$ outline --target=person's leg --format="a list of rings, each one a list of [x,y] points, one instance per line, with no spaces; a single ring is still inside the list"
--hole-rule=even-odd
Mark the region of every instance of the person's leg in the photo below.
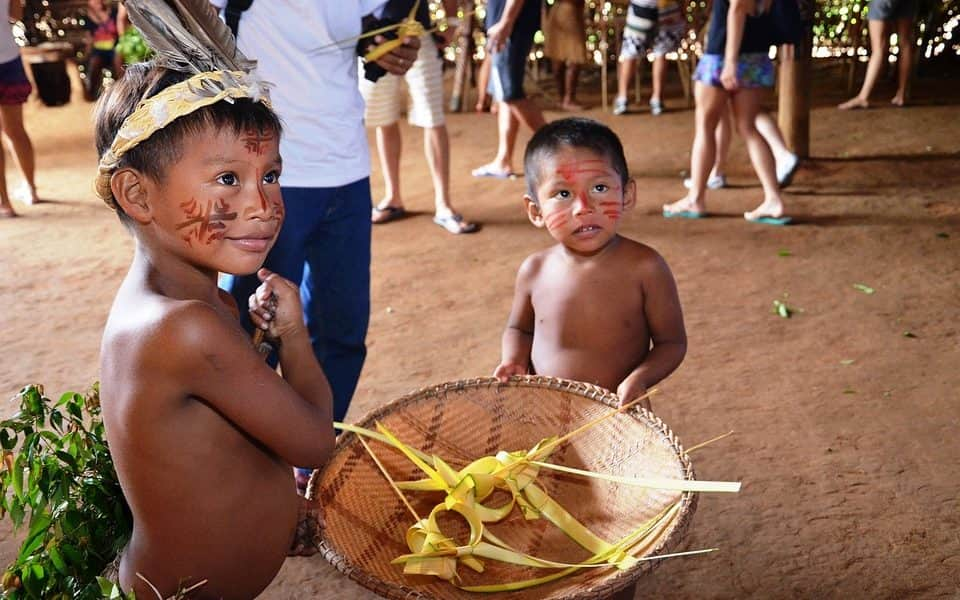
[[[322,195],[313,198],[322,214],[317,226],[307,239],[304,248],[307,262],[301,287],[305,316],[315,354],[320,362],[333,392],[334,420],[343,422],[358,381],[366,355],[365,338],[369,321],[370,303],[370,257],[371,224],[369,216],[370,196],[369,178],[365,178],[344,186],[317,190]]]
[[[660,114],[663,108],[662,95],[667,69],[667,63],[666,56],[661,53],[656,53],[655,56],[652,69],[652,91],[649,103],[651,107],[653,114]]]
[[[477,74],[477,82],[478,98],[475,107],[475,112],[485,112],[489,110],[491,106],[491,97],[487,90],[489,82],[491,63],[490,57],[488,54],[478,67]]]
[[[17,214],[13,208],[9,198],[6,185],[5,170],[5,160],[4,153],[0,150],[0,218],[8,218],[17,216]]]
[[[714,163],[710,175],[711,179],[717,178],[721,179],[725,179],[725,168],[731,144],[733,129],[732,114],[733,110],[731,102],[727,101],[715,131],[716,150]]]
[[[757,208],[744,214],[745,218],[752,220],[762,217],[780,218],[783,213],[783,205],[776,176],[773,153],[756,126],[757,113],[759,113],[763,96],[766,92],[766,88],[743,88],[732,96],[734,115],[738,131],[746,143],[751,162],[760,180],[764,193],[764,200]]]
[[[563,108],[568,111],[580,111],[584,107],[576,102],[576,92],[579,74],[579,65],[567,62],[565,69],[565,93],[563,97]]]
[[[103,69],[105,65],[103,57],[100,53],[93,51],[87,64],[86,74],[84,90],[86,100],[93,101],[98,97],[103,75]]]
[[[403,209],[403,204],[400,191],[400,160],[402,148],[402,141],[399,124],[395,122],[388,125],[376,127],[376,141],[378,157],[384,184],[384,196],[374,209],[372,219],[375,224],[389,219],[388,215],[395,214],[388,208]]]
[[[34,178],[35,166],[35,156],[32,142],[24,127],[22,108],[22,104],[13,104],[9,105],[0,105],[0,122],[4,136],[11,153],[14,157],[24,181],[22,188],[18,195],[20,200],[27,204],[35,204],[38,200]]]
[[[913,56],[915,49],[913,37],[914,31],[913,17],[910,18],[900,18],[896,20],[896,26],[898,41],[898,88],[890,103],[896,106],[904,106],[906,98],[906,92],[911,74],[913,63]]]
[[[560,100],[562,108],[567,94],[566,83],[566,62],[562,60],[555,60],[551,59],[551,65],[554,72],[555,84],[557,91],[557,96]]]
[[[618,87],[617,95],[615,99],[613,112],[617,115],[625,114],[628,104],[628,96],[633,77],[635,73],[637,60],[636,56],[625,56],[621,54],[617,67],[618,79],[617,85]]]
[[[886,22],[878,19],[869,19],[868,26],[871,48],[871,53],[867,67],[865,77],[860,91],[857,96],[839,105],[838,108],[843,110],[869,107],[869,98],[882,69],[886,59],[888,40],[886,33]]]
[[[758,131],[767,143],[773,154],[775,160],[777,181],[779,186],[784,187],[789,184],[799,163],[798,157],[787,147],[777,123],[768,112],[761,110],[756,117],[755,124]]]
[[[701,215],[706,212],[705,192],[708,174],[715,160],[716,146],[715,129],[726,108],[728,95],[723,88],[696,81],[695,86],[696,107],[695,112],[695,135],[691,155],[691,187],[687,195],[678,201],[662,207],[666,216],[683,214],[693,216]]]

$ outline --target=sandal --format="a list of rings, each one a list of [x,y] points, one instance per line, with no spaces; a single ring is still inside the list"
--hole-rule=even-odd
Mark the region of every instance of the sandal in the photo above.
[[[372,209],[371,223],[375,225],[378,224],[382,224],[401,219],[406,216],[406,212],[403,207],[391,206],[387,206],[382,208],[375,206]]]
[[[478,225],[464,220],[462,215],[456,213],[452,213],[443,217],[435,216],[433,221],[450,233],[455,235],[472,233],[478,230]]]

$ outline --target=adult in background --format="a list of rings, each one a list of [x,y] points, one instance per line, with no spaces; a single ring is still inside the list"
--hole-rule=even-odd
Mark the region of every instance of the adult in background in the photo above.
[[[91,35],[89,58],[87,62],[84,92],[86,99],[91,101],[97,98],[102,87],[104,69],[109,69],[116,80],[122,76],[123,66],[123,57],[116,47],[121,32],[119,15],[122,5],[118,4],[111,5],[108,0],[88,0],[87,13],[87,25]]]
[[[270,101],[285,125],[280,149],[283,160],[281,187],[286,213],[284,225],[263,266],[300,286],[305,318],[315,355],[322,366],[333,392],[334,420],[344,420],[366,356],[365,340],[370,312],[371,209],[369,148],[363,123],[363,102],[358,85],[357,39],[361,33],[362,17],[382,7],[384,0],[362,0],[355,2],[299,2],[295,0],[255,0],[239,19],[237,42],[244,55],[258,61],[258,72],[273,85]],[[415,61],[420,40],[408,37],[403,44],[376,62],[390,73],[404,74]],[[255,276],[224,278],[223,285],[243,308],[260,282]],[[249,317],[241,310],[242,325],[252,332]],[[298,485],[305,486],[308,473],[299,472]],[[222,8],[227,0],[212,0],[213,4]]]
[[[34,152],[31,140],[24,127],[22,107],[31,93],[32,88],[24,69],[19,47],[14,40],[11,28],[9,24],[0,29],[0,128],[4,133],[23,178],[23,184],[18,196],[25,204],[33,204],[38,201],[34,179]],[[7,189],[3,153],[0,149],[0,218],[15,217],[16,213],[11,204]],[[19,0],[0,0],[0,12],[9,15],[10,20],[17,21],[22,17],[22,7]]]
[[[400,162],[402,143],[399,122],[407,97],[402,88],[405,82],[410,96],[409,123],[424,129],[424,149],[434,188],[434,222],[451,234],[463,234],[477,231],[477,225],[466,220],[452,207],[449,190],[450,170],[450,146],[443,105],[443,61],[433,34],[427,33],[420,37],[419,54],[412,67],[402,76],[387,73],[374,82],[365,77],[360,79],[360,90],[365,102],[364,124],[376,128],[376,142],[385,188],[384,198],[373,207],[371,219],[374,224],[383,224],[404,217],[406,213],[400,190]],[[438,35],[444,47],[454,38],[457,23],[454,18],[447,18],[448,27]],[[416,18],[427,30],[431,29],[429,9],[424,1],[417,5]],[[457,10],[456,0],[443,0],[446,15],[455,15]],[[410,12],[405,2],[397,2],[404,7],[400,18]],[[389,2],[386,11],[395,3]]]
[[[524,94],[523,85],[526,61],[533,43],[533,38],[540,25],[540,0],[488,0],[486,17],[487,35],[487,49],[490,53],[491,70],[488,88],[494,102],[498,103],[497,115],[498,123],[498,149],[493,161],[473,170],[472,174],[476,177],[515,178],[512,161],[520,122],[534,132],[546,123],[540,108]]]
[[[585,108],[576,101],[576,92],[580,69],[586,61],[586,35],[584,21],[584,0],[556,0],[547,11],[544,26],[544,55],[549,58],[555,75],[558,94],[561,100],[561,108],[566,111],[578,111]]]
[[[629,88],[636,69],[638,59],[643,58],[648,51],[652,51],[654,58],[652,70],[652,91],[649,104],[652,115],[660,115],[664,109],[662,93],[666,77],[667,67],[666,54],[679,50],[687,25],[683,13],[675,0],[630,0],[623,34],[618,67],[618,94],[614,101],[613,112],[616,116],[627,113]]]
[[[914,22],[918,8],[918,0],[871,0],[867,15],[871,52],[863,84],[857,96],[837,106],[843,110],[869,108],[869,99],[886,59],[888,48],[890,29],[896,29],[899,52],[897,60],[898,68],[898,88],[890,103],[899,107],[904,106],[907,87],[913,62],[914,44]]]
[[[737,129],[746,142],[751,161],[763,187],[764,199],[758,207],[743,214],[747,221],[780,226],[789,222],[789,217],[783,216],[784,209],[776,174],[774,157],[769,146],[757,128],[756,121],[766,89],[774,85],[774,69],[768,51],[772,41],[773,21],[770,14],[772,0],[763,0],[758,4],[753,0],[714,0],[706,50],[695,71],[696,122],[695,135],[691,156],[691,188],[685,197],[676,202],[663,206],[663,217],[703,218],[706,214],[706,183],[717,152],[714,133],[728,101],[732,102]]]

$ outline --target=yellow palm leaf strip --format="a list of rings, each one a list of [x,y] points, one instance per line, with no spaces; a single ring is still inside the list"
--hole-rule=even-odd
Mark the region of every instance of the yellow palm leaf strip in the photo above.
[[[626,403],[587,423],[545,445],[540,451],[546,454],[530,458],[541,458],[550,452],[562,443],[579,434],[593,427],[599,423],[619,413],[622,413],[632,408],[644,400],[649,398],[659,392],[658,388],[654,388],[630,402]]]
[[[447,483],[442,476],[424,460],[419,457],[412,449],[398,439],[384,426],[379,422],[376,423],[377,430],[389,439],[394,446],[398,449],[430,478],[436,482],[440,489],[448,489]]]
[[[612,550],[615,546],[597,536],[582,524],[561,505],[551,498],[547,493],[534,483],[530,483],[522,492],[529,503],[538,510],[540,514],[555,525],[580,546],[593,553],[598,554]]]
[[[341,431],[345,431],[353,433],[359,436],[363,436],[368,438],[375,439],[390,446],[396,447],[394,443],[381,433],[364,428],[356,425],[338,422],[334,422],[334,428]],[[407,448],[425,461],[430,461],[431,457],[425,453],[418,449],[408,445]]]
[[[686,450],[687,453],[689,453],[730,436],[733,435],[734,431],[730,431],[725,434],[720,435],[701,443],[694,446]]]
[[[587,470],[583,470],[547,462],[532,461],[532,464],[550,469],[581,476],[639,487],[654,489],[671,490],[691,492],[739,492],[741,487],[740,482],[731,482],[709,481],[662,478],[643,478],[625,477],[599,473]]]
[[[421,519],[412,506],[398,487],[381,462],[363,438],[362,436],[358,436],[358,440],[373,460],[380,471],[391,487],[406,507],[414,517],[418,523]]]

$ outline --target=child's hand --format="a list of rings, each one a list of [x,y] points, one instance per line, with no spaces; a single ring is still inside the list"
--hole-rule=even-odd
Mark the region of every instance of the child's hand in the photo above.
[[[498,365],[494,372],[493,376],[497,378],[502,382],[506,382],[512,375],[523,375],[528,374],[527,366],[514,363],[505,362]]]
[[[647,393],[647,387],[632,377],[628,377],[618,386],[617,393],[620,400],[620,407],[628,403]],[[640,406],[648,410],[652,410],[652,406],[648,397],[639,403]]]
[[[262,283],[250,297],[248,302],[250,317],[256,327],[265,331],[268,338],[281,340],[286,336],[302,330],[305,326],[303,320],[299,289],[294,283],[262,267],[256,274]]]

